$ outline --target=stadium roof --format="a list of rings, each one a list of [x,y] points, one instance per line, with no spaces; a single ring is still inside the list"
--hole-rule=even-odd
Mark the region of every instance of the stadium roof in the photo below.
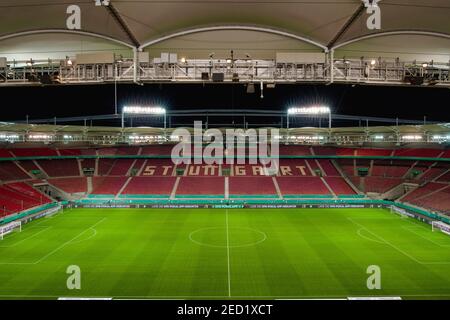
[[[177,128],[168,128],[168,129],[152,127],[130,127],[122,128],[118,127],[96,126],[54,125],[20,124],[8,123],[0,123],[0,132],[5,133],[10,133],[27,134],[32,133],[55,134],[73,133],[96,134],[100,133],[112,135],[123,134],[159,134],[170,133]],[[299,135],[303,134],[314,135],[327,134],[328,132],[339,135],[348,134],[360,135],[384,133],[415,134],[450,134],[450,123],[443,123],[441,124],[418,125],[382,126],[358,127],[338,127],[329,129],[325,128],[307,127],[286,129],[281,130],[292,135]],[[192,132],[194,128],[184,128]],[[228,128],[220,128],[224,130]]]
[[[367,30],[366,21],[368,16],[361,0],[175,0],[111,0],[110,6],[95,6],[95,0],[2,0],[0,4],[0,48],[2,41],[17,37],[41,33],[70,32],[66,29],[67,7],[73,3],[81,7],[82,19],[82,30],[70,33],[116,42],[121,45],[131,47],[141,47],[154,46],[161,42],[179,38],[184,42],[169,42],[168,47],[180,47],[188,41],[197,41],[197,39],[183,37],[203,32],[215,32],[229,30],[246,30],[250,32],[263,32],[298,40],[313,48],[322,50],[348,45],[348,50],[354,53],[368,53],[380,50],[395,52],[394,46],[407,48],[419,54],[441,55],[444,62],[450,60],[450,5],[448,0],[381,0],[378,4],[381,8],[382,30]],[[226,41],[230,48],[239,43],[234,32]],[[271,45],[269,41],[265,41],[265,45]]]

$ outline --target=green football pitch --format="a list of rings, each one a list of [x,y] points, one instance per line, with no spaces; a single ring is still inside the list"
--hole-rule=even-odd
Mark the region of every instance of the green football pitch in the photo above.
[[[384,209],[74,209],[66,210],[50,218],[43,218],[23,226],[23,230],[6,236],[0,243],[0,299],[22,298],[41,299],[54,299],[60,297],[102,297],[144,299],[282,299],[335,298],[380,296],[399,296],[405,299],[421,298],[440,299],[450,298],[450,237],[440,232],[432,232],[430,226],[410,218],[403,218]],[[81,290],[69,290],[67,268],[72,265],[80,267]],[[381,289],[371,290],[367,289],[368,266],[379,266]]]

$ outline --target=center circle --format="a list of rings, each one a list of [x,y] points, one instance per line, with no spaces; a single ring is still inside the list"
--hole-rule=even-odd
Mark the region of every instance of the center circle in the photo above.
[[[223,227],[209,227],[196,230],[190,233],[189,238],[193,243],[204,246],[219,248],[235,248],[252,246],[257,245],[263,242],[267,239],[267,235],[263,232],[255,229],[243,227],[231,227],[227,228]]]

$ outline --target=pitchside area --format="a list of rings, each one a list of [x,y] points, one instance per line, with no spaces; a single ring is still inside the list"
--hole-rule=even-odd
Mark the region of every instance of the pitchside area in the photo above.
[[[430,226],[409,218],[403,218],[384,209],[210,209],[160,209],[73,209],[23,226],[23,231],[10,234],[0,243],[0,298],[54,298],[71,296],[156,299],[173,298],[284,298],[288,299],[317,298],[345,298],[351,296],[400,296],[404,298],[450,298],[450,237],[440,232],[432,232]],[[368,290],[366,284],[369,275],[365,272],[370,264],[381,267],[381,290]],[[74,264],[81,268],[81,290],[68,290],[66,268]]]

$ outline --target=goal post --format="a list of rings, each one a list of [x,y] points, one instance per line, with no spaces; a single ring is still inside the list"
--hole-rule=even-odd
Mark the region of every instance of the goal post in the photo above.
[[[21,221],[16,221],[0,226],[0,240],[3,240],[5,235],[6,235],[16,230],[18,230],[20,233],[22,230],[22,225]]]
[[[450,235],[450,225],[445,223],[441,221],[432,221],[432,231],[440,231],[448,235]]]
[[[390,212],[398,215],[402,218],[414,217],[413,216],[413,215],[405,210],[394,205],[391,205],[390,208]]]

